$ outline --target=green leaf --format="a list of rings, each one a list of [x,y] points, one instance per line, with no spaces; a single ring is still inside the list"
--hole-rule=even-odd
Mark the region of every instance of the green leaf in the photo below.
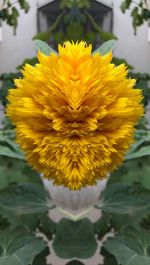
[[[47,31],[48,32],[40,32],[36,34],[33,38],[33,40],[37,40],[35,39],[45,41],[49,41],[50,39],[51,32]]]
[[[97,243],[94,235],[93,226],[91,222],[87,219],[83,219],[79,221],[75,222],[64,218],[58,223],[57,227],[56,234],[53,244],[53,247],[56,254],[58,256],[65,259],[71,259],[75,258],[84,259],[89,258],[93,256],[95,252],[97,247]]]
[[[22,9],[24,9],[26,13],[29,11],[30,7],[27,1],[25,0],[18,0],[19,3]]]
[[[99,240],[101,240],[105,235],[106,234],[110,231],[111,227],[110,226],[109,219],[109,215],[107,214],[103,214],[100,218],[99,220],[98,220],[93,224],[94,228],[95,234],[97,234]]]
[[[63,43],[66,39],[65,34],[64,36],[64,32],[58,31],[54,34],[54,39],[56,43],[58,43],[63,44]]]
[[[45,248],[45,244],[42,240],[33,237],[28,234],[26,229],[24,228],[18,227],[14,229],[9,228],[5,230],[0,233],[0,265],[25,265],[32,264],[34,257],[39,253]]]
[[[44,55],[48,56],[52,53],[58,54],[55,50],[50,47],[47,43],[40,40],[35,40],[34,42],[37,49],[38,50],[40,50]]]
[[[130,6],[132,2],[132,0],[124,0],[121,4],[120,9],[121,7],[122,12],[125,13],[125,12]]]
[[[22,68],[24,68],[22,67],[26,64],[29,64],[33,66],[36,66],[34,65],[38,63],[38,61],[37,57],[34,57],[30,59],[25,59],[21,65],[17,66],[17,68],[15,69],[20,70]]]
[[[150,233],[147,231],[137,226],[138,227],[127,226],[129,227],[124,228],[121,233],[117,237],[112,239],[108,239],[104,246],[106,249],[108,251],[113,255],[115,256],[118,262],[118,264],[125,265],[150,265]]]
[[[112,50],[116,47],[116,43],[118,43],[114,40],[109,40],[111,41],[108,41],[103,44],[91,54],[100,53],[101,56],[102,54],[102,56],[110,52],[110,50]]]
[[[25,161],[21,160],[4,157],[0,157],[0,190],[7,187],[9,184],[16,183],[25,183],[29,182],[40,184],[42,185],[42,182],[39,173],[38,173],[30,168],[26,163]]]
[[[122,12],[125,13],[126,9],[127,9],[126,4],[126,2],[124,1],[122,2],[120,7]]]
[[[148,189],[150,189],[150,178],[148,177],[150,174],[150,157],[142,157],[140,158],[127,161],[118,169],[114,171],[108,181],[108,185],[110,185],[114,183],[124,183],[128,184],[139,183],[144,187]]]
[[[131,70],[135,68],[131,65],[129,64],[128,63],[125,59],[121,58],[113,57],[112,62],[117,66],[121,64],[125,64],[127,68]]]
[[[104,259],[104,261],[103,265],[118,265],[118,264],[114,256],[109,253],[103,246],[101,249],[101,252],[100,252]]]
[[[9,227],[9,224],[7,219],[0,215],[0,231],[1,231]]]
[[[136,85],[136,87],[142,89],[142,91],[144,98],[142,101],[142,103],[145,105],[143,106],[147,106],[149,102],[150,98],[150,86],[149,82],[150,80],[150,76],[148,74],[131,72],[129,73],[129,77],[134,78],[137,80]],[[145,115],[142,119],[142,120],[147,118],[145,117]]]
[[[146,156],[150,156],[150,144],[146,146],[142,146],[138,151],[134,150],[130,151],[126,156],[126,160],[128,160],[142,157]]]
[[[43,250],[45,251],[43,251],[35,257],[34,261],[33,261],[32,265],[47,265],[47,257],[50,253],[49,252],[49,248],[48,247]]]
[[[67,39],[69,39],[75,41],[75,42],[79,40],[82,40],[84,32],[84,30],[83,26],[78,23],[74,23],[76,22],[72,23],[67,27]]]
[[[14,139],[14,132],[10,130],[5,130],[7,131],[0,130],[0,156],[4,156],[8,157],[13,158],[24,160],[24,156],[19,147],[15,142]]]
[[[0,100],[2,100],[3,107],[4,106],[6,106],[8,102],[7,97],[9,89],[16,87],[14,86],[14,82],[13,80],[18,78],[22,75],[19,73],[13,73],[5,74],[7,73],[3,74],[0,77],[1,84],[0,95]]]
[[[13,16],[17,18],[19,15],[19,13],[17,9],[15,8],[17,7],[12,7],[12,10]]]
[[[6,188],[0,192],[0,204],[1,214],[2,212],[5,216],[6,213],[9,218],[9,214],[20,215],[30,214],[46,212],[48,209],[53,208],[53,206],[47,196],[47,192],[40,186],[42,185],[28,183],[28,184],[17,185],[13,185]]]
[[[122,214],[111,214],[110,217],[110,221],[112,226],[115,230],[116,231],[120,231],[121,228],[127,225],[137,225],[141,224],[141,221],[144,220],[144,212],[143,214],[139,212],[140,213],[136,213],[136,215]]]
[[[32,214],[20,215],[13,213],[14,214],[10,214],[10,212],[7,212],[7,214],[3,214],[6,216],[9,223],[9,225],[14,226],[12,227],[22,226],[26,227],[32,232],[36,232],[37,228],[39,224],[39,214]]]
[[[109,213],[122,214],[128,214],[132,216],[137,215],[135,214],[140,214],[141,216],[145,214],[146,215],[150,214],[150,207],[149,203],[150,199],[150,192],[146,189],[142,187],[139,185],[131,185],[116,183],[118,184],[113,184],[108,186],[105,190],[103,194],[103,199],[102,203],[98,206],[96,207],[102,208],[105,212]]]
[[[9,158],[14,158],[22,160],[24,160],[24,156],[23,155],[20,151],[20,150],[17,146],[17,145],[12,148],[12,149],[11,151],[10,145],[4,146],[3,147],[1,142],[0,151],[0,156],[11,157]]]
[[[42,214],[40,223],[39,228],[40,231],[47,236],[48,240],[52,240],[53,238],[53,236],[56,231],[57,224],[52,220],[51,220],[47,214]]]
[[[135,159],[135,158],[139,158],[147,156],[150,156],[150,132],[146,130],[139,130],[136,132],[135,139],[136,137],[136,142],[132,145],[130,150],[127,154],[126,156],[126,160]]]
[[[119,39],[113,34],[114,33],[101,31],[99,34],[100,38],[104,41],[107,42],[105,41],[116,40]]]

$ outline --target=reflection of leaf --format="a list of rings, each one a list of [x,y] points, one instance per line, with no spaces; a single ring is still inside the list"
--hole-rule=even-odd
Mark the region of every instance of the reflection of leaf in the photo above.
[[[137,226],[138,227],[126,226],[122,231],[117,237],[112,239],[108,239],[104,246],[106,249],[108,251],[115,256],[118,262],[118,264],[127,265],[150,265],[150,251],[149,253],[150,245],[150,233],[147,231]]]
[[[28,235],[26,229],[20,227],[19,229],[18,227],[14,229],[7,229],[1,232],[0,235],[0,251],[1,249],[0,256],[0,265],[23,265],[32,264],[32,262],[35,256],[42,251],[45,247],[45,243],[41,240]]]
[[[118,264],[114,256],[109,253],[103,246],[101,249],[101,252],[100,252],[104,259],[104,261],[103,265],[118,265]]]
[[[96,240],[94,235],[93,226],[91,222],[87,219],[83,219],[79,221],[75,222],[64,218],[58,223],[57,227],[56,234],[53,244],[53,247],[55,252],[57,256],[67,259],[78,258],[84,259],[85,258],[89,258],[94,255],[95,251],[96,251],[97,245]]]
[[[50,208],[52,208],[52,205],[48,199],[46,191],[43,189],[41,185],[35,184],[31,184],[27,184],[17,185],[13,185],[6,188],[0,192],[0,205],[1,213],[7,214],[9,217],[9,214],[19,214],[17,215],[31,214],[45,212]]]

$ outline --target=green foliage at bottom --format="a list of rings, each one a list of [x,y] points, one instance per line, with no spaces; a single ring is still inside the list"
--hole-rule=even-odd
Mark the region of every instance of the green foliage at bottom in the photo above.
[[[94,255],[95,252],[97,247],[97,243],[94,234],[94,230],[91,222],[87,219],[83,219],[79,221],[76,222],[63,218],[59,223],[57,226],[56,235],[53,243],[53,247],[56,254],[60,257],[66,259],[79,258],[84,259],[89,258]]]
[[[104,246],[105,246],[106,250],[107,250],[117,258],[118,264],[127,265],[125,264],[132,265],[149,265],[150,263],[150,233],[147,231],[137,226],[128,226],[124,228],[123,228],[118,236],[114,238],[110,239],[108,239]]]
[[[32,262],[35,256],[45,248],[45,244],[42,239],[35,238],[28,234],[27,229],[19,227],[14,229],[9,229],[9,228],[0,233],[0,265],[23,265],[32,264]]]

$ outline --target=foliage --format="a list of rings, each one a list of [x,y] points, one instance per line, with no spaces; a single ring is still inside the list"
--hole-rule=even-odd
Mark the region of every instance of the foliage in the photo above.
[[[138,89],[139,88],[143,90],[144,99],[143,100],[143,104],[146,106],[148,103],[150,99],[150,85],[149,87],[150,81],[150,75],[145,73],[139,73],[131,72],[130,75],[131,78],[135,78],[137,81],[136,85]]]
[[[121,9],[124,14],[131,6],[131,11],[132,23],[134,28],[135,34],[136,32],[137,27],[141,26],[145,21],[149,21],[150,17],[149,3],[148,1],[150,0],[140,0],[136,2],[131,0],[123,0],[121,4]],[[133,3],[134,5],[131,4]]]
[[[0,99],[2,102],[2,103],[4,106],[5,107],[7,103],[7,97],[8,89],[13,88],[14,88],[14,82],[13,80],[20,77],[22,75],[18,72],[16,73],[5,73],[0,76],[0,80],[2,84],[3,89],[0,90]]]
[[[2,0],[0,5],[0,18],[2,21],[6,21],[6,23],[14,28],[14,33],[16,33],[16,29],[18,24],[19,10],[19,9],[20,8],[24,10],[25,14],[26,13],[28,12],[30,7],[29,6],[28,2],[25,0],[19,0],[14,3],[11,2],[13,1],[7,0]],[[19,7],[18,9],[15,5],[17,2],[19,5]]]
[[[24,265],[31,264],[33,260],[35,255],[40,252],[45,248],[45,245],[43,241],[39,239],[35,238],[28,233],[27,229],[26,229],[22,227],[17,227],[19,228],[6,228],[8,229],[2,231],[0,235],[0,250],[1,248],[0,257],[0,265]]]
[[[33,66],[37,63],[38,63],[38,61],[37,57],[32,57],[34,58],[26,59],[25,59],[21,65],[17,66],[17,68],[16,69],[20,71],[23,67],[25,64],[29,64]],[[18,75],[20,74],[19,72]]]
[[[79,221],[76,222],[63,218],[59,223],[57,226],[56,235],[53,243],[53,247],[55,252],[59,257],[67,259],[77,258],[81,258],[84,259],[89,258],[94,255],[95,252],[97,247],[97,243],[94,234],[94,232],[92,224],[88,219],[83,219]],[[67,233],[67,238],[66,236]]]
[[[62,8],[62,9],[67,7],[68,8],[72,8],[73,6],[77,6],[79,8],[90,8],[90,1],[88,0],[73,0],[75,1],[69,0],[62,0],[60,4],[60,8]]]

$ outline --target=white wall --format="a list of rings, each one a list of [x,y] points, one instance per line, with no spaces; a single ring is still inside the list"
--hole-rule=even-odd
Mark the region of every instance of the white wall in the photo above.
[[[1,43],[0,44],[0,73],[13,71],[17,65],[21,64],[24,58],[31,57],[34,55],[34,49],[31,40],[32,37],[35,33],[37,29],[36,28],[36,2],[34,1],[30,1],[31,8],[29,13],[27,15],[22,11],[20,12],[20,16],[18,25],[17,29],[17,33],[14,37],[12,27],[7,26],[4,22],[2,28],[3,39]]]
[[[120,8],[120,0],[115,0],[113,1],[114,9],[114,32],[119,39],[118,40],[117,47],[115,51],[115,55],[121,58],[125,58],[128,62],[130,64],[134,66],[136,71],[146,72],[150,73],[150,42],[148,42],[148,23],[146,23],[137,29],[137,34],[135,37],[133,30],[132,24],[132,20],[130,16],[130,11],[128,11],[124,14],[121,13]]]
[[[37,30],[37,15],[36,13],[37,5],[41,5],[51,1],[45,0],[28,0],[31,6],[30,10],[28,14],[24,14],[24,11],[21,11],[21,15],[18,22],[17,33],[15,37],[13,34],[13,29],[4,23],[2,28],[3,34],[3,40],[0,44],[0,73],[14,71],[16,67],[22,63],[25,58],[30,58],[36,55],[36,51],[32,39],[32,37],[36,34]],[[131,18],[128,11],[126,14],[122,14],[120,10],[120,6],[121,0],[98,0],[111,6],[113,2],[114,12],[114,32],[119,38],[115,53],[116,56],[127,59],[130,64],[134,66],[136,71],[146,72],[150,72],[150,44],[147,40],[148,30],[147,24],[139,28],[137,32],[137,36],[134,36]]]

